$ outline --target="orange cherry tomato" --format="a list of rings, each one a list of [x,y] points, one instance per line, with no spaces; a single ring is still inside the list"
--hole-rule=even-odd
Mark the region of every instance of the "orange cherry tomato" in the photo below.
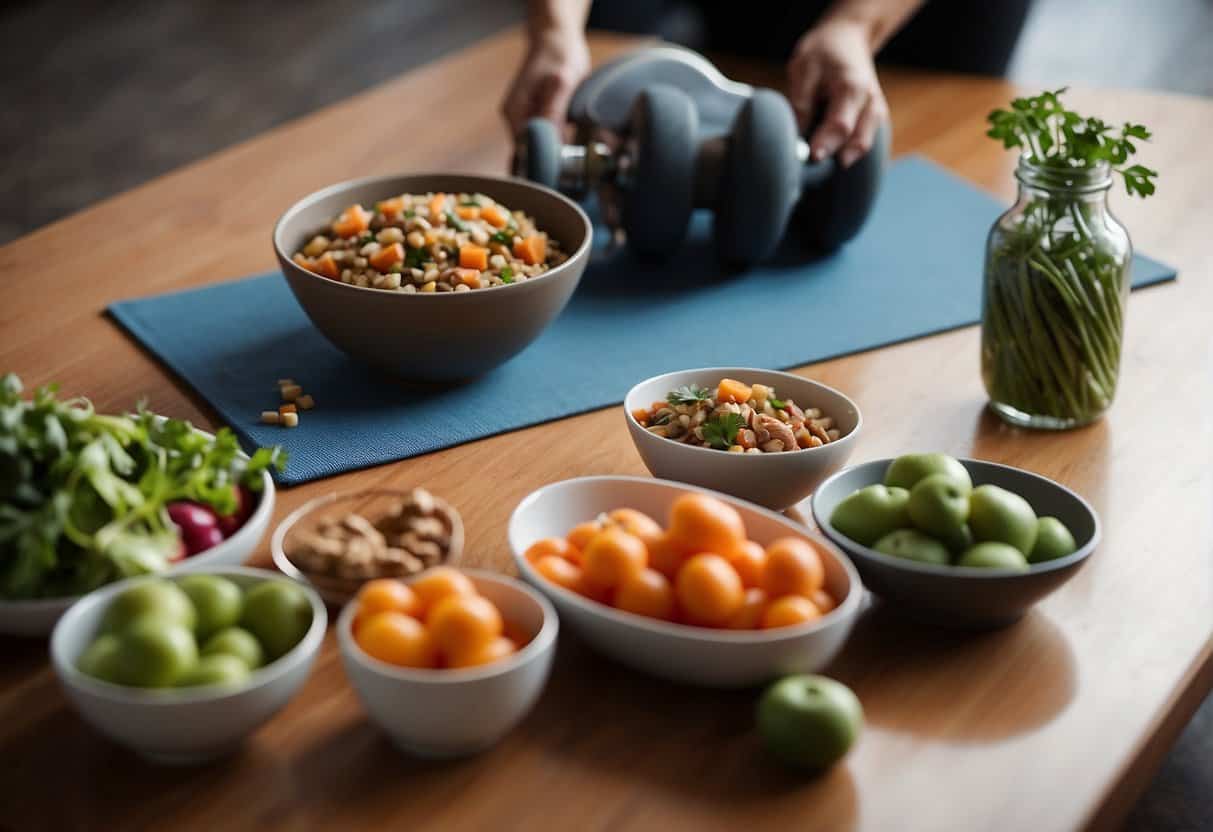
[[[542,539],[534,543],[525,551],[524,556],[530,563],[535,564],[544,557],[553,556],[567,559],[576,563],[580,561],[580,552],[567,539],[551,537]]]
[[[649,565],[672,581],[676,578],[677,574],[687,557],[681,548],[667,534],[663,534],[649,546]]]
[[[431,636],[422,623],[413,617],[397,611],[389,610],[374,615],[365,620],[355,635],[356,642],[367,654],[381,661],[394,665],[418,668],[432,668],[437,666],[438,652]]]
[[[762,619],[767,607],[767,597],[765,592],[758,588],[750,588],[745,591],[742,605],[728,622],[727,627],[731,629],[760,629],[762,625]]]
[[[619,609],[657,619],[669,620],[673,618],[675,603],[673,589],[668,578],[650,567],[626,577],[616,590],[614,598],[614,606]]]
[[[616,527],[612,526],[604,529],[594,536],[583,551],[583,570],[586,583],[595,588],[605,590],[613,589],[619,586],[625,578],[644,569],[648,561],[647,549],[641,539]]]
[[[732,552],[746,540],[744,525],[739,513],[729,505],[711,496],[697,493],[687,493],[677,498],[671,507],[668,533],[671,539],[687,554],[707,552]]]
[[[513,640],[505,636],[498,636],[480,647],[448,656],[445,663],[446,667],[454,669],[485,665],[508,657],[516,652],[518,648]]]
[[[567,540],[580,551],[583,552],[591,539],[602,529],[602,524],[597,521],[587,521],[576,526],[568,533]]]
[[[772,599],[787,595],[799,595],[809,598],[824,584],[824,569],[820,556],[812,544],[802,538],[786,537],[772,542],[766,549],[767,560],[763,573],[763,587]]]
[[[711,627],[725,627],[744,602],[744,589],[740,577],[726,559],[719,555],[710,553],[703,553],[690,557],[679,570],[675,584],[676,596],[680,610],[688,623]]]
[[[564,558],[553,555],[546,555],[535,563],[536,570],[545,578],[555,584],[575,592],[581,592],[583,577],[583,572],[580,566]]]
[[[766,562],[766,553],[762,546],[754,541],[746,540],[736,549],[726,555],[727,559],[737,572],[746,588],[753,588],[762,586],[762,577]]]
[[[627,508],[620,508],[612,511],[608,514],[609,520],[640,539],[649,547],[664,534],[662,527],[651,517],[635,509]]]
[[[427,617],[427,623],[431,636],[441,655],[446,658],[480,649],[502,634],[504,624],[500,613],[492,602],[481,596],[450,595],[439,600],[433,607]]]
[[[808,598],[797,595],[790,595],[775,599],[767,606],[762,619],[762,627],[769,629],[796,625],[812,621],[821,617],[821,612]]]
[[[810,598],[823,616],[824,615],[836,608],[838,604],[834,597],[824,589],[818,589]]]
[[[454,568],[445,566],[437,566],[425,571],[409,584],[420,601],[420,616],[426,617],[439,600],[452,595],[477,596],[476,588],[468,577]]]
[[[383,578],[369,581],[363,585],[357,596],[357,618],[364,620],[380,612],[395,611],[416,617],[420,609],[420,600],[410,586],[395,578]]]

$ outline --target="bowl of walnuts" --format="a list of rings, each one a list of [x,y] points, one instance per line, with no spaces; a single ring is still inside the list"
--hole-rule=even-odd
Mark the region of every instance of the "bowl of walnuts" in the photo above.
[[[346,494],[331,494],[313,499],[292,512],[275,530],[270,543],[274,564],[287,576],[313,586],[326,601],[340,605],[354,597],[365,582],[379,578],[408,578],[438,564],[457,565],[463,550],[464,532],[461,518],[456,508],[422,488],[408,490],[381,488]]]

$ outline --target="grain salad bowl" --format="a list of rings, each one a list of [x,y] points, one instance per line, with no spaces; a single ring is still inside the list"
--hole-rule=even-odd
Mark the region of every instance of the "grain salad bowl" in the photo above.
[[[1031,606],[1060,587],[1080,569],[1098,545],[1101,535],[1099,517],[1091,505],[1074,491],[1050,479],[1025,470],[981,460],[960,459],[975,485],[992,484],[1024,497],[1038,516],[1056,516],[1072,533],[1078,548],[1071,555],[1031,564],[1025,573],[1003,569],[935,565],[892,556],[851,540],[834,527],[830,519],[840,501],[858,489],[882,482],[892,459],[880,459],[847,468],[831,477],[815,491],[811,503],[813,518],[823,534],[848,553],[872,594],[928,623],[946,627],[985,629],[1005,626],[1019,620]]]
[[[742,367],[714,367],[679,371],[652,377],[634,386],[625,397],[624,414],[631,438],[646,467],[655,477],[689,483],[725,493],[778,511],[789,507],[807,497],[818,484],[846,464],[862,428],[862,419],[857,405],[841,392],[821,383],[790,373]],[[654,434],[636,420],[635,412],[665,399],[671,391],[689,385],[714,388],[722,378],[736,379],[748,384],[762,384],[774,389],[781,398],[792,399],[802,408],[819,407],[824,415],[832,417],[841,434],[838,439],[822,446],[777,453],[734,453],[686,444]]]
[[[310,320],[332,344],[353,358],[405,380],[448,381],[473,378],[500,365],[529,345],[561,312],[572,295],[589,260],[592,235],[590,220],[576,203],[553,190],[523,180],[479,175],[427,173],[371,177],[335,184],[302,198],[284,213],[273,230],[273,247],[288,285]],[[321,276],[292,261],[293,254],[351,204],[372,204],[403,193],[482,193],[533,218],[537,227],[558,243],[568,259],[542,274],[516,283],[462,292],[412,294],[355,286]]]
[[[523,578],[549,598],[565,624],[603,654],[640,671],[677,682],[716,688],[737,688],[759,684],[781,675],[818,671],[827,665],[843,646],[860,609],[864,591],[857,572],[845,555],[832,543],[782,515],[721,494],[668,481],[622,476],[591,476],[554,483],[529,494],[513,511],[507,533],[516,566]],[[825,587],[839,604],[816,621],[759,631],[714,629],[652,619],[603,604],[546,580],[524,556],[529,547],[543,538],[563,537],[572,526],[624,505],[659,519],[667,516],[674,500],[689,492],[707,493],[724,501],[740,513],[749,538],[765,546],[776,539],[790,536],[808,539],[819,554],[825,571]]]

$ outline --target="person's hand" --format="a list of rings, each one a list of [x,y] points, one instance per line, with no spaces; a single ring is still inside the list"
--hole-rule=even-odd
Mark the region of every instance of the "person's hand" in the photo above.
[[[878,127],[888,116],[887,104],[876,74],[871,43],[866,28],[846,20],[826,22],[809,30],[797,43],[787,67],[789,79],[789,98],[795,110],[802,133],[817,122],[816,127],[808,139],[814,161],[837,154],[838,163],[847,168],[871,149]]]
[[[561,124],[565,118],[568,104],[574,90],[590,69],[590,55],[583,32],[553,29],[533,38],[531,46],[502,104],[502,113],[513,135],[517,135],[531,117],[544,117]]]

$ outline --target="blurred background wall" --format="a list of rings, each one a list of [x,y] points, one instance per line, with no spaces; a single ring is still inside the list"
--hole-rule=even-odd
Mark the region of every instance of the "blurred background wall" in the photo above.
[[[465,46],[523,18],[523,0],[363,0],[353,3],[313,0],[119,0],[77,0],[0,2],[0,244],[99,200]],[[1201,95],[1213,95],[1213,0],[1035,0],[1010,71],[1011,78],[1029,84],[1056,86],[1066,83],[1146,88]],[[1208,702],[1189,727],[1128,824],[1134,830],[1213,829],[1213,707]],[[412,114],[403,100],[397,116],[405,124]],[[383,125],[351,125],[351,129],[391,129]]]

